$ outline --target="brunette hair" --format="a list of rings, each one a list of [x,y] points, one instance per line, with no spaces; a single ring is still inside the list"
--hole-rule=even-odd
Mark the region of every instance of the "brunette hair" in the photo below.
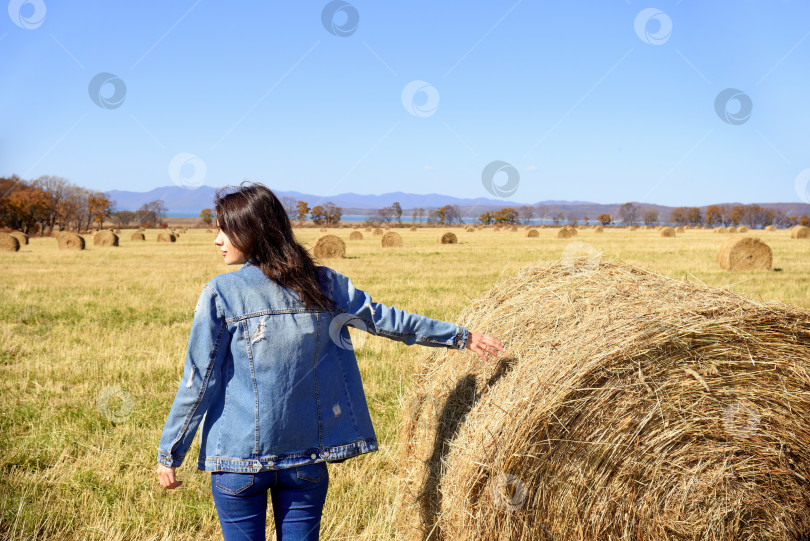
[[[237,187],[226,187],[217,191],[214,202],[218,227],[226,234],[233,245],[244,254],[246,259],[257,266],[270,278],[283,287],[294,290],[308,308],[315,308],[328,311],[334,307],[334,303],[321,289],[315,264],[308,251],[295,240],[290,220],[285,209],[274,193],[264,185],[246,181]]]

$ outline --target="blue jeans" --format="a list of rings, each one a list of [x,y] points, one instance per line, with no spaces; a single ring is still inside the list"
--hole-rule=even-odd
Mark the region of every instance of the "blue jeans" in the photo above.
[[[271,496],[278,541],[318,540],[322,511],[327,493],[329,477],[326,462],[255,473],[212,472],[211,480],[213,496],[225,541],[265,540],[268,489]]]

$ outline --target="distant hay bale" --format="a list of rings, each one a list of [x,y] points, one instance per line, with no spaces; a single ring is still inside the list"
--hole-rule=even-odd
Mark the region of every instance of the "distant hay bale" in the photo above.
[[[313,250],[314,255],[317,259],[340,258],[345,257],[346,251],[346,247],[344,241],[336,235],[327,234],[318,238]]]
[[[727,232],[730,233],[737,233],[738,231],[736,227],[734,226],[730,226],[727,228]]]
[[[366,227],[365,230],[367,232],[371,232],[372,230],[372,228],[370,227]]]
[[[16,238],[21,246],[29,244],[29,239],[28,235],[20,231],[14,231],[10,232],[10,235]]]
[[[501,230],[501,226],[497,225],[493,227],[494,232],[495,231],[499,231]]]
[[[452,540],[666,540],[807,539],[810,532],[810,452],[810,311],[786,304],[748,300],[732,292],[667,277],[619,262],[576,265],[558,261],[526,267],[468,305],[455,322],[466,328],[495,336],[505,343],[507,354],[486,364],[475,355],[441,350],[426,352],[408,392],[397,464],[402,495],[394,512],[401,530],[413,539]]]
[[[676,235],[675,229],[671,227],[664,227],[659,231],[659,235],[662,237],[675,237]]]
[[[722,233],[720,234],[728,233],[728,231],[726,227],[717,227],[719,228],[715,228],[714,232],[717,233]]]
[[[141,232],[137,231],[132,233],[130,237],[132,241],[145,241],[145,235]]]
[[[63,232],[63,234],[59,236],[58,241],[58,249],[68,249],[85,250],[85,239],[81,236],[77,234],[68,232]]]
[[[473,232],[477,229],[475,227],[471,226],[467,226],[464,228],[465,232]]]
[[[749,228],[746,226],[742,226],[737,229],[738,234],[739,233],[744,233],[749,232]]]
[[[772,266],[772,251],[770,247],[759,239],[751,237],[737,237],[736,236],[727,239],[721,246],[717,254],[717,261],[721,268],[728,271],[767,270],[771,270]]]
[[[776,231],[776,226],[774,225],[769,225],[764,228],[765,231]]]
[[[635,225],[633,225],[629,227],[630,232],[631,231],[635,231],[639,229],[639,227]]]
[[[17,237],[16,237],[11,234],[0,232],[0,251],[9,251],[14,252],[19,251],[20,247],[20,242]]]
[[[810,228],[804,226],[798,225],[791,229],[791,239],[805,239],[810,238]]]
[[[441,244],[457,244],[457,237],[454,233],[450,232],[446,232],[438,237],[438,242]]]
[[[576,230],[571,228],[565,227],[561,227],[557,232],[557,238],[561,238],[565,239],[570,238],[576,235]]]
[[[93,236],[93,245],[96,246],[106,247],[107,246],[119,246],[119,237],[114,232],[107,230],[102,230],[97,232]]]
[[[401,237],[398,233],[394,232],[387,232],[382,236],[381,243],[382,248],[393,248],[402,246],[402,241]]]
[[[121,234],[121,230],[119,229],[114,229],[113,232],[114,234],[119,235]]]
[[[526,231],[526,237],[529,238],[537,238],[539,237],[539,233],[537,229],[530,229]]]
[[[418,228],[416,226],[412,226],[408,229],[411,231],[417,231]]]
[[[356,230],[351,232],[349,236],[349,240],[362,240],[363,238],[363,234],[359,231]]]
[[[327,232],[327,228],[320,228],[319,231],[322,232]]]
[[[599,225],[595,227],[593,229],[595,233],[603,233],[604,229],[603,226]]]
[[[675,230],[676,233],[685,233],[685,228],[682,226],[678,226],[680,227],[676,227]]]
[[[206,232],[206,234],[212,234],[213,232],[213,230],[211,229],[207,229]]]
[[[383,230],[380,228],[374,228],[373,231],[373,235],[377,236],[382,235],[383,235]]]
[[[513,226],[510,227],[510,231],[514,232],[517,231],[518,231],[518,227],[513,225]]]
[[[156,242],[169,242],[171,243],[176,242],[177,238],[176,235],[171,233],[167,231],[161,231],[157,236]]]

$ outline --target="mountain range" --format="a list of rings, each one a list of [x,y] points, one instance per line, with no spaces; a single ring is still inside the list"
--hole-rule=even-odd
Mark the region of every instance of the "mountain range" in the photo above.
[[[406,215],[409,209],[421,208],[428,210],[452,204],[458,206],[463,216],[477,216],[489,210],[527,205],[535,206],[544,205],[549,216],[562,212],[567,217],[570,213],[595,219],[601,212],[617,216],[619,207],[625,202],[605,204],[578,200],[572,201],[549,200],[526,203],[494,198],[462,198],[440,194],[415,194],[400,192],[392,192],[376,195],[366,195],[349,192],[330,196],[323,196],[293,191],[276,190],[275,194],[280,198],[286,197],[306,201],[310,207],[331,202],[342,208],[344,215],[370,215],[381,208],[398,202]],[[156,200],[162,200],[170,216],[198,216],[202,209],[212,208],[216,189],[209,186],[201,186],[195,189],[173,186],[166,186],[143,192],[112,190],[105,192],[114,203],[114,210],[137,210],[145,203]],[[795,202],[782,203],[757,203],[762,207],[780,209],[788,215],[810,214],[810,204]],[[638,207],[656,209],[662,217],[667,217],[674,207],[640,202],[634,202]],[[731,206],[743,204],[725,202],[720,204]]]

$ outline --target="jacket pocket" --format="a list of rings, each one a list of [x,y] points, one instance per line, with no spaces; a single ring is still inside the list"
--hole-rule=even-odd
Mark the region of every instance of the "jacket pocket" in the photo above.
[[[314,484],[321,482],[328,474],[327,466],[325,462],[317,462],[319,463],[308,464],[296,467],[296,474],[299,479],[307,481]]]
[[[217,488],[223,492],[233,495],[239,494],[249,488],[254,484],[254,474],[250,473],[218,472],[214,472],[215,480]]]

